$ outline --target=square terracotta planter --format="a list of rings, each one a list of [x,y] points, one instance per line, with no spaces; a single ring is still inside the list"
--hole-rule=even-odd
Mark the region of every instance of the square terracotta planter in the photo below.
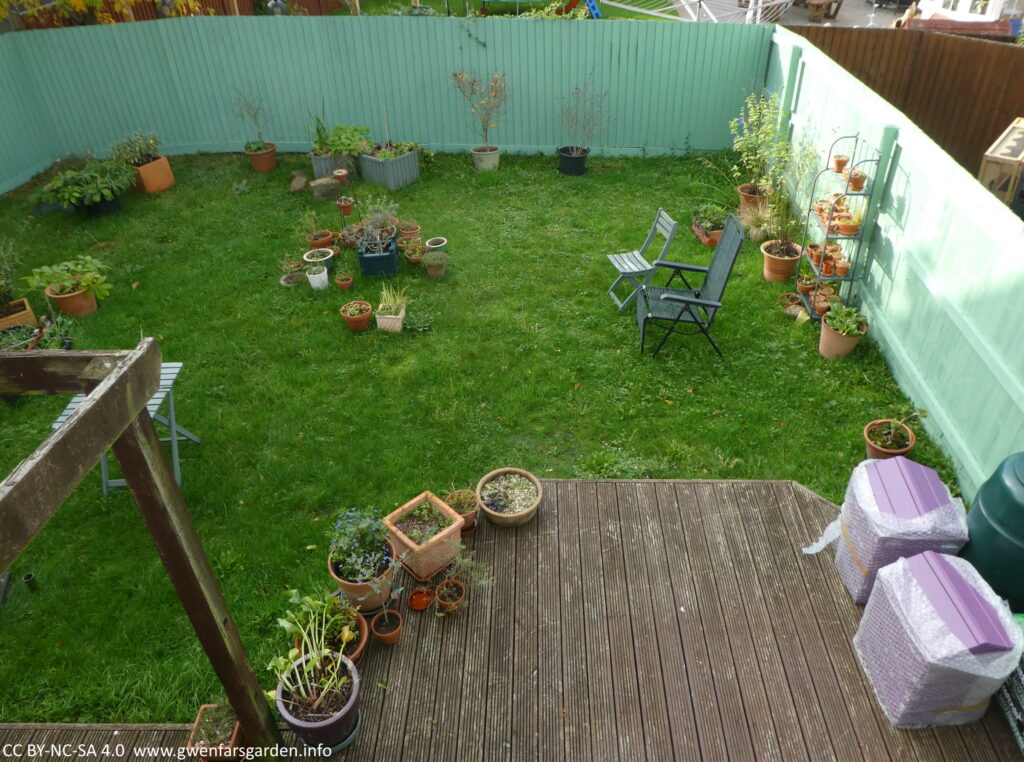
[[[0,329],[4,329],[22,325],[30,326],[34,327],[38,325],[38,321],[27,299],[22,298],[9,303],[9,307],[18,310],[10,315],[0,318]]]
[[[202,704],[200,708],[187,741],[187,749],[202,749],[206,752],[198,756],[199,762],[220,762],[224,760],[242,759],[244,755],[241,753],[240,724],[236,721],[228,742],[215,747],[201,747],[196,745],[196,739],[199,732],[203,716],[206,712],[217,708],[218,704]]]
[[[464,518],[429,490],[422,493],[386,516],[383,521],[398,552],[398,558],[406,570],[417,580],[423,582],[428,580],[451,563],[458,552]],[[407,514],[425,501],[430,503],[441,514],[453,522],[422,544],[416,542],[404,534],[397,526]]]
[[[174,174],[167,158],[160,155],[157,159],[142,166],[134,167],[137,175],[136,188],[151,194],[160,192],[174,185],[175,181]]]

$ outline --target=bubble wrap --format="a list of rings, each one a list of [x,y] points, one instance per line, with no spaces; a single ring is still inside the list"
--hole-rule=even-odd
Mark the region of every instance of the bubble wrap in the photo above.
[[[1024,635],[1015,624],[1007,607],[969,562],[949,555],[947,559],[995,612],[1014,646],[1011,650],[980,654],[972,654],[948,628],[919,585],[904,558],[879,570],[877,581],[853,641],[858,658],[874,689],[882,709],[895,726],[904,728],[968,723],[981,718],[987,708],[989,699],[1015,669],[1024,649]]]
[[[843,582],[856,604],[861,605],[867,603],[878,569],[902,557],[914,555],[925,550],[954,554],[966,543],[968,538],[964,508],[961,499],[950,496],[947,488],[948,503],[916,519],[905,519],[880,511],[874,496],[866,468],[875,461],[866,459],[855,468],[847,488],[840,516],[841,533],[836,541],[835,565]]]

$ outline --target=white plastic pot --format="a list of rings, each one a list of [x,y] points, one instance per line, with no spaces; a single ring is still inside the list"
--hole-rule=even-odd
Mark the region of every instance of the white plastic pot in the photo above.
[[[324,290],[328,288],[329,282],[329,274],[326,266],[321,265],[322,270],[318,273],[314,274],[307,272],[305,273],[311,287],[315,290]]]

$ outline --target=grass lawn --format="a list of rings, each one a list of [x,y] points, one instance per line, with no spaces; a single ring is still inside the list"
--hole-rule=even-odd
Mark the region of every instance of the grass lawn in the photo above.
[[[175,389],[179,422],[204,440],[182,445],[184,492],[253,663],[268,689],[273,681],[263,667],[284,642],[275,624],[285,605],[285,588],[327,589],[325,532],[337,510],[357,504],[387,511],[425,489],[469,487],[495,466],[516,465],[544,477],[624,477],[795,479],[833,501],[840,501],[850,471],[863,456],[863,424],[909,409],[870,337],[847,359],[827,362],[818,355],[816,325],[795,326],[777,307],[776,295],[792,286],[763,282],[758,247],[745,243],[713,332],[726,356],[720,360],[701,336],[674,338],[656,359],[640,355],[633,311],[617,312],[605,293],[614,275],[605,254],[639,246],[659,205],[682,222],[674,259],[706,265],[711,253],[694,240],[686,225],[701,193],[699,160],[590,158],[588,175],[571,179],[555,172],[555,157],[503,156],[501,171],[476,175],[467,155],[440,156],[418,182],[393,194],[403,217],[415,216],[427,236],[450,238],[449,273],[438,281],[404,262],[396,284],[410,288],[410,314],[432,326],[430,332],[351,334],[337,312],[343,303],[358,296],[376,302],[381,282],[359,277],[349,293],[280,288],[278,264],[306,250],[295,224],[302,211],[316,210],[329,227],[341,227],[334,205],[288,192],[290,170],[310,168],[304,155],[282,156],[274,174],[255,175],[242,155],[173,158],[178,184],[160,196],[129,195],[120,214],[94,220],[62,214],[31,215],[27,187],[0,198],[0,227],[24,256],[22,271],[86,251],[110,263],[114,290],[96,313],[75,325],[78,349],[131,349],[143,335],[158,337],[165,359],[186,363]],[[187,721],[219,688],[125,489],[103,500],[96,468],[13,566],[14,577],[33,571],[44,587],[32,595],[18,582],[0,611],[0,721]],[[6,473],[44,439],[67,398],[24,398],[13,406],[0,404],[0,473]],[[950,465],[923,433],[914,455],[952,481]],[[239,196],[232,186],[244,180],[252,190]],[[358,184],[354,194],[364,199],[372,188]],[[33,295],[37,314],[46,309],[40,294]]]

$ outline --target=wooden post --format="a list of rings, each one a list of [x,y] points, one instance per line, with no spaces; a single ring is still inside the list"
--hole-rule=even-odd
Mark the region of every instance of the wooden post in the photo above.
[[[248,745],[265,748],[280,744],[281,738],[255,674],[249,664],[239,636],[165,455],[149,414],[144,408],[114,444],[113,450],[140,512],[148,528],[171,580],[207,655],[223,686],[241,724],[243,738]]]

